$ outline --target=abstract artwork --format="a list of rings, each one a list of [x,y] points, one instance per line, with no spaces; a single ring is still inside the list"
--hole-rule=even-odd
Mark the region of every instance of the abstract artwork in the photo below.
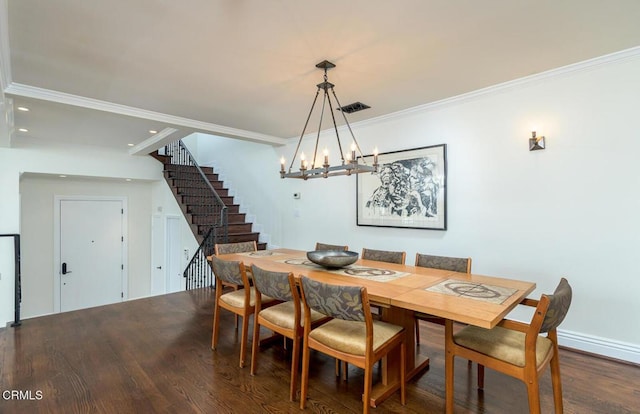
[[[401,151],[382,153],[378,155],[378,172],[373,174],[358,174],[357,179],[357,226],[378,226],[446,230],[446,172],[447,168],[446,157],[446,144]],[[363,158],[367,164],[371,164],[374,156],[367,156]]]

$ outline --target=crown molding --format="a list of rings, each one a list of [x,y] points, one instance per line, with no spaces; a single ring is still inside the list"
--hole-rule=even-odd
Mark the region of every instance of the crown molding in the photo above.
[[[5,90],[6,94],[48,101],[122,115],[151,120],[171,125],[180,126],[212,134],[274,145],[286,145],[287,139],[250,131],[233,128],[220,125],[171,115],[99,100],[42,88],[12,82]]]
[[[374,125],[392,120],[396,120],[407,116],[473,100],[486,96],[500,93],[544,80],[561,77],[579,72],[590,70],[605,65],[629,59],[640,57],[640,46],[639,46],[569,65],[565,66],[484,88],[467,93],[440,100],[399,111],[373,118],[353,123],[352,126],[362,127]]]

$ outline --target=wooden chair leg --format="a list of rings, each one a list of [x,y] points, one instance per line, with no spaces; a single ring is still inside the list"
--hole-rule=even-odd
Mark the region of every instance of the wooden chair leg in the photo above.
[[[365,367],[364,380],[363,406],[363,414],[368,414],[370,410],[370,396],[372,385],[372,377],[373,365]]]
[[[554,351],[555,353],[550,362],[551,368],[551,375],[553,390],[554,399],[555,413],[563,413],[563,405],[562,388],[560,372],[559,359],[558,350],[556,345]]]
[[[415,323],[415,332],[416,344],[419,345],[420,345],[420,334],[419,323],[419,319],[415,318],[414,317]]]
[[[477,386],[480,390],[484,388],[484,366],[478,363],[477,368]]]
[[[300,338],[296,335],[293,339],[292,360],[291,364],[290,397],[290,401],[295,401],[295,396],[297,388],[297,385],[300,354]]]
[[[219,330],[219,312],[221,308],[217,306],[217,301],[216,299],[216,305],[214,306],[213,325],[213,331],[211,349],[215,350],[217,345]]]
[[[305,409],[308,387],[309,367],[310,351],[307,345],[303,341],[302,371],[301,380],[301,390],[300,405],[300,409]]]
[[[254,317],[253,333],[252,346],[251,363],[250,374],[254,376],[257,368],[257,357],[259,350],[259,346],[260,326],[257,322],[257,317]]]
[[[537,375],[535,375],[531,378],[525,379],[527,387],[529,406],[529,410],[530,414],[540,414],[541,410],[539,394],[539,385]]]
[[[240,356],[240,360],[239,364],[240,368],[244,367],[245,357],[246,344],[247,340],[248,332],[249,315],[246,314],[242,316],[242,326],[241,343]]]
[[[404,340],[401,344],[401,355],[400,378],[400,382],[401,402],[402,406],[406,404],[406,343]]]

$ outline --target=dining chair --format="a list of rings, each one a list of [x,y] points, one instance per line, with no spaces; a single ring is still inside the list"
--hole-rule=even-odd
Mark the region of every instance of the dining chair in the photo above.
[[[470,258],[463,258],[443,256],[439,256],[417,253],[416,256],[414,265],[417,267],[421,267],[452,271],[470,274],[472,259]],[[436,316],[427,314],[420,312],[415,312],[415,331],[416,343],[420,345],[420,339],[419,320],[435,323],[440,325],[444,325],[444,319]]]
[[[335,245],[317,242],[315,248],[316,251],[333,250],[348,251],[348,245]]]
[[[293,274],[285,272],[277,272],[265,270],[253,265],[252,270],[256,298],[255,305],[251,366],[251,375],[255,375],[256,370],[260,337],[260,325],[293,341],[293,346],[291,360],[290,401],[294,401],[297,388],[298,371],[300,359],[300,351],[303,334],[303,320],[300,298]],[[331,318],[311,309],[310,320],[313,327],[327,321]],[[260,298],[265,295],[282,302],[262,310]]]
[[[400,264],[405,264],[406,256],[406,252],[402,251],[390,251],[378,250],[363,248],[362,251],[361,258],[367,260],[379,261],[382,262]]]
[[[447,319],[445,333],[445,357],[446,413],[452,413],[454,401],[454,357],[460,356],[478,363],[478,388],[484,388],[484,366],[522,380],[527,386],[529,409],[530,413],[539,414],[541,410],[539,394],[539,379],[546,366],[551,365],[551,377],[553,389],[555,413],[563,413],[563,408],[557,337],[556,329],[564,319],[571,304],[572,290],[567,280],[563,277],[552,295],[543,294],[539,300],[525,299],[520,304],[536,308],[529,324],[505,319],[492,329],[468,326],[453,334],[453,322]]]
[[[369,413],[373,366],[379,360],[386,357],[391,350],[399,347],[401,356],[400,367],[400,393],[401,403],[405,405],[405,383],[406,379],[405,366],[406,355],[405,332],[403,327],[380,321],[374,321],[371,314],[366,287],[327,284],[301,275],[300,283],[302,300],[304,305],[305,313],[302,367],[302,379],[300,408],[304,410],[308,391],[310,350],[313,349],[364,369],[363,413]],[[311,309],[333,318],[327,322],[315,328],[311,326]]]
[[[254,287],[250,286],[246,270],[243,262],[222,260],[213,255],[210,262],[216,280],[215,299],[214,307],[212,343],[211,348],[215,350],[218,342],[219,332],[220,309],[225,309],[242,318],[242,324],[240,358],[239,366],[244,367],[245,357],[245,351],[248,329],[249,317],[255,312],[255,306],[256,296]],[[261,299],[261,306],[264,307],[276,303],[275,299],[262,294]],[[223,293],[224,286],[242,287],[227,293]]]
[[[245,241],[247,242],[224,243],[215,243],[214,248],[215,255],[241,253],[257,251],[257,245],[256,241]]]

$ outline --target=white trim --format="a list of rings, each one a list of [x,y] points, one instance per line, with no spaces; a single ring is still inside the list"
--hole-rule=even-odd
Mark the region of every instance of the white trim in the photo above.
[[[238,129],[157,112],[142,109],[114,103],[51,90],[13,82],[5,88],[5,93],[8,94],[54,102],[123,115],[156,121],[172,125],[181,126],[222,136],[276,145],[286,145],[286,139],[256,132]]]
[[[568,331],[558,329],[558,339],[559,345],[599,355],[626,361],[640,365],[640,346],[634,344],[622,342],[604,338]]]
[[[155,145],[167,138],[167,142],[172,142],[180,139],[181,138],[174,139],[169,137],[179,130],[175,128],[167,127],[162,130],[151,137],[147,139],[136,145],[129,150],[129,155],[148,155],[149,150],[153,151],[167,144],[157,145]]]
[[[53,277],[54,313],[60,313],[61,309],[60,298],[60,271],[61,267],[60,258],[60,205],[61,201],[69,200],[104,201],[121,201],[123,210],[122,219],[122,235],[124,239],[122,246],[122,257],[123,263],[122,280],[122,301],[128,300],[128,198],[115,196],[74,196],[54,195],[53,218],[54,225],[53,234]]]
[[[447,106],[474,100],[485,96],[503,92],[544,80],[593,69],[603,65],[628,59],[640,57],[640,46],[639,46],[558,68],[480,89],[459,95],[432,102],[372,118],[356,122],[351,124],[352,127],[364,127],[379,124],[409,116],[418,113],[441,108]],[[303,138],[315,138],[317,132],[313,132],[305,135]],[[321,131],[322,134],[332,132],[332,128]],[[343,125],[338,128],[341,131],[347,127]],[[292,137],[289,139],[298,138],[300,137]]]

